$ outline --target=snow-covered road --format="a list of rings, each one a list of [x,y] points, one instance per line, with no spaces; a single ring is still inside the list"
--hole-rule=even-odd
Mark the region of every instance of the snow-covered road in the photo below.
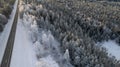
[[[2,60],[2,59],[5,49],[8,39],[12,26],[14,19],[14,17],[16,12],[17,4],[18,0],[16,0],[15,5],[14,3],[14,8],[10,16],[10,19],[9,19],[7,24],[6,24],[3,32],[1,33],[0,34],[0,64]]]
[[[12,58],[11,62],[11,66],[9,67],[35,67],[36,61],[35,52],[34,52],[32,47],[32,43],[28,38],[28,32],[27,31],[22,24],[22,21],[21,23],[19,19],[18,21],[17,28],[15,40],[13,52],[12,56],[11,60]]]

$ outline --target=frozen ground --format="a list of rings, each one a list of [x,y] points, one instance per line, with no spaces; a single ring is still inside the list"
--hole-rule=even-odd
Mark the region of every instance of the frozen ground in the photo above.
[[[103,48],[104,46],[106,48],[108,53],[109,53],[109,56],[116,56],[114,57],[118,60],[120,60],[120,46],[118,46],[118,44],[114,41],[111,40],[101,43]]]
[[[10,16],[10,20],[9,18],[8,22],[5,27],[3,32],[1,33],[0,34],[0,64],[4,53],[4,52],[7,42],[10,32],[13,22],[16,11],[17,5],[18,0],[16,0],[15,5],[14,3],[14,8]]]

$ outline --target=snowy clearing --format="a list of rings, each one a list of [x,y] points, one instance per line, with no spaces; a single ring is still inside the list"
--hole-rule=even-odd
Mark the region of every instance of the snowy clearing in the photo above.
[[[16,11],[18,0],[16,0],[15,5],[14,3],[14,8],[10,16],[10,19],[8,19],[8,23],[6,24],[4,29],[2,33],[0,33],[0,64],[4,53],[7,42],[9,36],[12,26],[14,19],[14,18]]]
[[[111,40],[101,43],[103,48],[104,46],[106,48],[109,55],[110,56],[116,56],[114,57],[118,60],[120,60],[120,46],[118,46],[118,44],[114,41]]]

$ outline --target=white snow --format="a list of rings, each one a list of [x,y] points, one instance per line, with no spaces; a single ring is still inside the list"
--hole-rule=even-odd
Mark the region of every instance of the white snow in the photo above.
[[[38,63],[37,61],[36,67],[59,67],[57,63],[53,60],[53,59],[50,55],[46,57],[40,59]]]
[[[118,60],[120,60],[120,46],[118,46],[118,44],[114,41],[111,40],[101,43],[103,48],[104,46],[106,48],[108,53],[109,53],[109,56],[116,56],[114,57]]]
[[[29,39],[28,31],[27,31],[20,20],[18,20],[17,28],[15,40],[13,52],[11,62],[11,66],[9,67],[35,67],[36,61],[37,61],[36,58],[35,53],[32,46],[32,43]]]
[[[16,11],[18,0],[16,0],[15,5],[14,3],[14,8],[10,16],[10,19],[9,19],[7,24],[6,24],[3,32],[1,33],[0,34],[0,64],[2,60],[2,59],[5,49],[7,42],[11,29],[13,22]]]

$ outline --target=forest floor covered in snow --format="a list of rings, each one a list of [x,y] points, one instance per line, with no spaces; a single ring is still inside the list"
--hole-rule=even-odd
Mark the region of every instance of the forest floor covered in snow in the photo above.
[[[114,57],[118,60],[120,60],[120,46],[118,46],[118,42],[117,44],[114,40],[107,40],[109,41],[105,41],[98,44],[100,45],[105,48],[106,48],[107,53],[108,51],[108,56],[113,57]]]

